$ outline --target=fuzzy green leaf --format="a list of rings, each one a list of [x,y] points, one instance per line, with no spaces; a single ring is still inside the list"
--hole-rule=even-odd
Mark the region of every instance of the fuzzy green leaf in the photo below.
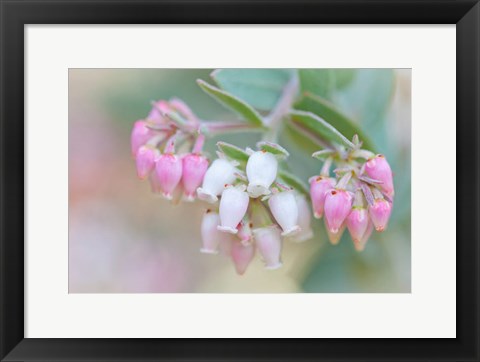
[[[308,131],[312,133],[316,136],[328,142],[333,142],[350,148],[354,148],[354,144],[350,141],[334,127],[323,119],[315,114],[309,112],[293,110],[290,114],[292,122],[301,126]]]
[[[268,152],[280,157],[285,158],[289,156],[289,152],[281,146],[275,143],[264,141],[257,143],[257,147],[261,150]]]
[[[313,157],[320,160],[324,160],[334,153],[333,152],[332,150],[324,149],[326,150],[321,150],[313,153],[312,156]]]
[[[336,129],[348,139],[351,140],[356,133],[363,143],[363,148],[364,148],[374,151],[374,147],[368,136],[363,132],[359,125],[358,125],[348,117],[338,110],[336,108],[332,103],[322,98],[310,93],[305,93],[298,103],[297,103],[294,108],[314,113],[319,116],[336,128]]]
[[[240,148],[231,144],[225,142],[219,141],[221,142],[217,142],[217,146],[221,153],[222,152],[228,159],[233,160],[240,162],[241,164],[245,164],[248,160],[249,156],[247,152]]]
[[[196,80],[201,89],[211,96],[224,106],[235,112],[242,117],[247,121],[257,126],[263,126],[263,121],[261,115],[252,107],[248,104],[242,100],[231,94],[225,91],[211,85],[202,80]]]
[[[217,84],[224,90],[244,100],[254,107],[258,109],[267,111],[272,109],[275,105],[280,97],[285,86],[292,75],[292,70],[286,69],[219,69],[214,71],[211,75]]]
[[[301,92],[309,92],[325,98],[329,99],[333,90],[335,86],[335,77],[334,73],[332,69],[299,69],[298,74],[299,75],[300,87]]]

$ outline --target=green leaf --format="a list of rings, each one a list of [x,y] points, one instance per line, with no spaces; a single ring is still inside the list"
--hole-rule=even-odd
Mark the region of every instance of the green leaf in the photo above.
[[[324,160],[334,153],[334,151],[326,149],[318,151],[317,151],[312,154],[312,158],[313,157],[320,160]]]
[[[294,110],[290,112],[291,120],[295,123],[301,126],[318,137],[329,142],[333,142],[350,148],[354,148],[354,144],[350,141],[343,135],[334,127],[323,119],[315,114],[308,112]]]
[[[292,75],[292,70],[286,69],[217,69],[211,75],[212,77],[219,86],[226,91],[244,100],[254,107],[258,109],[267,111],[273,108],[282,94],[283,89],[288,82]]]
[[[249,155],[247,152],[240,148],[231,144],[225,142],[219,141],[221,142],[217,142],[217,146],[220,151],[228,158],[231,160],[234,160],[239,162],[242,164],[246,164],[247,160],[248,162]]]
[[[289,156],[289,152],[285,149],[279,145],[275,143],[264,141],[257,143],[257,147],[261,150],[268,152],[280,157],[285,158]]]
[[[293,143],[299,148],[303,151],[308,154],[312,154],[313,152],[318,151],[321,146],[315,141],[304,134],[304,131],[300,130],[298,126],[297,126],[291,122],[285,122],[283,131],[281,133],[281,138],[282,143]]]
[[[335,108],[333,104],[322,98],[306,92],[294,108],[314,113],[319,116],[332,125],[342,134],[348,139],[351,140],[356,133],[363,143],[363,147],[372,151],[374,151],[374,146],[368,137],[357,124],[341,112]]]
[[[335,77],[334,73],[332,69],[299,69],[298,74],[299,75],[300,89],[303,92],[309,92],[325,98],[329,99],[333,90],[335,86]]]
[[[258,112],[248,104],[242,100],[225,91],[224,91],[209,84],[202,80],[197,80],[198,85],[208,94],[218,101],[220,103],[238,114],[251,123],[257,126],[263,126],[263,122],[262,118]]]
[[[333,70],[335,82],[335,89],[340,90],[346,87],[352,82],[355,77],[356,73],[356,69],[335,69]]]
[[[381,150],[381,153],[386,153],[392,144],[386,136],[388,132],[386,118],[393,94],[395,82],[395,75],[393,69],[361,69],[356,71],[355,77],[351,84],[337,93],[335,99],[336,103],[343,113],[356,121],[364,130],[368,130],[368,136],[374,140],[375,146]]]
[[[278,175],[283,182],[309,197],[309,189],[305,183],[300,179],[296,176],[284,170],[279,170]]]

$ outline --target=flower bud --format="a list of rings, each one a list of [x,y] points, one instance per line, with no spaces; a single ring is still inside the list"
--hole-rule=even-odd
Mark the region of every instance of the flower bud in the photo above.
[[[351,236],[354,243],[360,242],[363,236],[367,230],[369,222],[369,218],[367,210],[363,207],[354,207],[349,214],[346,220],[346,224]]]
[[[275,156],[268,152],[262,151],[258,151],[250,155],[246,167],[246,172],[249,183],[247,190],[249,194],[252,198],[256,198],[262,195],[266,195],[270,194],[269,188],[276,179],[278,166],[278,162]]]
[[[328,226],[329,231],[334,234],[338,233],[338,232],[351,210],[352,204],[352,197],[350,193],[344,190],[335,189],[328,192],[326,196],[324,209],[325,213],[326,222]]]
[[[131,148],[132,154],[135,158],[138,151],[141,146],[145,145],[148,141],[153,135],[153,131],[148,128],[146,122],[142,120],[137,120],[132,128],[131,137]]]
[[[156,163],[156,171],[158,179],[159,184],[163,192],[163,196],[171,201],[173,192],[180,181],[182,176],[182,160],[178,156],[171,153],[161,154]]]
[[[327,233],[329,240],[332,245],[337,245],[339,242],[345,230],[345,223],[342,224],[336,232],[332,232],[328,226],[328,223],[326,218],[325,221],[325,225]]]
[[[371,178],[383,182],[379,186],[386,195],[393,198],[394,193],[393,176],[391,168],[386,159],[383,155],[378,155],[368,160],[365,164],[364,169],[367,175]]]
[[[224,189],[226,184],[232,183],[235,179],[235,167],[228,161],[224,159],[216,159],[207,170],[204,176],[202,187],[197,189],[197,194],[200,199],[212,203],[218,201],[218,197]]]
[[[237,241],[233,243],[231,253],[231,255],[236,271],[239,275],[243,275],[245,272],[248,266],[253,259],[255,252],[255,247],[251,244],[245,245]]]
[[[364,250],[367,242],[370,237],[372,233],[374,228],[373,224],[371,220],[369,220],[367,228],[361,240],[357,242],[354,239],[354,246],[356,250],[360,252]]]
[[[184,157],[182,161],[183,169],[182,176],[182,180],[184,191],[188,201],[193,201],[195,197],[195,193],[197,189],[201,184],[208,167],[208,160],[204,156],[197,154],[189,154]]]
[[[276,269],[281,268],[282,264],[280,260],[282,243],[281,239],[280,230],[276,225],[269,226],[255,229],[254,228],[253,232],[257,247],[266,265],[266,269]]]
[[[222,239],[225,235],[217,230],[220,220],[218,213],[207,210],[203,217],[201,225],[202,247],[200,250],[202,253],[213,254],[217,254],[219,245]]]
[[[314,214],[315,218],[319,219],[323,216],[326,194],[329,190],[333,189],[335,185],[335,180],[329,177],[319,176],[311,179],[310,184],[310,192]]]
[[[300,232],[290,237],[290,240],[297,242],[302,242],[310,239],[314,236],[313,232],[311,228],[311,213],[310,209],[309,204],[306,199],[303,195],[297,194],[295,197],[297,205],[298,211],[298,224],[300,228]]]
[[[300,231],[300,227],[298,225],[298,209],[294,194],[292,191],[285,191],[273,194],[268,201],[269,206],[273,216],[282,229],[283,230],[282,235],[284,236],[293,234]]]
[[[249,202],[249,195],[240,187],[228,186],[223,192],[220,200],[219,211],[221,223],[218,227],[218,230],[234,234],[238,232],[237,226],[242,220],[247,210]]]
[[[380,232],[385,230],[387,226],[391,213],[392,209],[392,205],[387,201],[383,199],[375,199],[374,204],[369,206],[369,214],[376,230]]]
[[[151,188],[151,192],[155,194],[161,194],[162,192],[162,190],[159,182],[157,173],[154,171],[155,172],[151,172],[149,176],[149,180]]]
[[[140,179],[146,179],[152,170],[154,169],[156,160],[159,156],[159,151],[149,146],[141,146],[138,150],[136,157],[136,162],[137,174]]]

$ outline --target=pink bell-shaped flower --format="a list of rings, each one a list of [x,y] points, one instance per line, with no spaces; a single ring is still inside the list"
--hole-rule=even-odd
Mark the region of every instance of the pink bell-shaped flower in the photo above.
[[[210,210],[207,210],[203,217],[201,225],[202,248],[199,250],[203,253],[210,254],[217,254],[218,252],[219,245],[224,237],[226,235],[217,230],[217,226],[219,225],[220,221],[219,214]]]
[[[355,241],[354,239],[354,246],[356,250],[360,252],[364,250],[367,242],[372,234],[372,233],[374,229],[373,223],[370,219],[366,230],[363,236],[360,241]]]
[[[140,179],[146,179],[150,173],[155,167],[155,163],[160,154],[158,150],[152,147],[147,145],[148,146],[141,146],[138,150],[136,157],[136,162],[137,174]]]
[[[342,236],[344,232],[346,227],[345,223],[344,223],[338,228],[336,232],[332,232],[330,227],[328,226],[328,222],[326,218],[325,219],[325,226],[329,240],[332,245],[336,245],[339,243]]]
[[[187,155],[183,157],[182,164],[183,162],[182,182],[184,190],[186,196],[188,201],[193,201],[195,197],[195,193],[197,189],[201,184],[208,167],[208,162],[207,158],[199,154],[192,154]]]
[[[282,264],[280,260],[281,255],[282,243],[280,229],[275,225],[254,229],[253,232],[257,247],[258,250],[262,256],[266,266],[266,269],[271,269],[271,270],[280,268]]]
[[[345,190],[338,189],[334,189],[329,191],[326,196],[324,209],[326,221],[330,232],[336,234],[340,229],[351,210],[352,204],[352,197],[350,193]]]
[[[368,211],[369,209],[369,214],[376,230],[380,232],[385,230],[387,226],[391,214],[392,208],[392,204],[384,199],[375,199],[374,204],[369,206]]]
[[[383,182],[379,186],[385,194],[391,198],[394,194],[393,175],[392,171],[389,164],[386,159],[383,155],[377,155],[370,159],[365,163],[364,168],[366,174],[371,178]]]
[[[257,151],[250,155],[246,167],[246,172],[249,183],[247,190],[249,194],[252,198],[256,198],[262,195],[266,195],[270,194],[270,187],[277,177],[278,162],[275,156],[269,152],[261,151]]]
[[[269,206],[272,214],[277,222],[283,230],[282,235],[284,236],[291,235],[300,231],[300,228],[298,224],[298,210],[297,203],[293,191],[285,191],[283,192],[278,192],[272,195],[268,201]]]
[[[235,240],[232,244],[231,256],[235,267],[236,272],[240,275],[244,274],[248,266],[253,259],[255,252],[255,247],[251,244],[245,245]]]
[[[368,227],[369,221],[368,211],[363,207],[354,207],[351,211],[347,217],[346,222],[347,227],[349,231],[353,241],[356,243],[360,242]]]
[[[157,195],[161,195],[163,191],[162,191],[158,178],[156,171],[154,171],[150,173],[149,178],[150,185],[152,193],[156,194]]]
[[[323,216],[324,210],[324,206],[327,192],[335,187],[335,180],[329,177],[321,176],[310,178],[310,192],[314,214],[315,218],[319,219]]]
[[[236,170],[232,163],[224,159],[216,159],[207,170],[204,176],[202,187],[197,189],[197,194],[200,199],[212,203],[218,201],[218,197],[224,190],[226,184],[231,184],[236,178],[235,174]]]
[[[170,153],[166,153],[161,155],[158,159],[156,163],[156,171],[159,184],[163,192],[163,196],[167,199],[171,200],[173,196],[173,192],[179,183],[182,177],[182,160],[177,155]]]
[[[135,158],[139,149],[139,148],[147,143],[149,139],[153,137],[153,131],[148,128],[146,122],[142,120],[139,120],[134,123],[131,134],[131,148],[132,154]]]
[[[249,196],[244,190],[244,186],[236,187],[229,185],[224,190],[222,194],[219,207],[219,211],[221,223],[218,227],[218,230],[233,234],[237,234],[238,230],[237,227],[245,215],[249,204]]]

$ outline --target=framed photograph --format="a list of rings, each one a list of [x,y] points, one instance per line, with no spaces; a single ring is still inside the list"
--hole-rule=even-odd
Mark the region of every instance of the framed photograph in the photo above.
[[[316,1],[217,1],[1,1],[1,230],[0,361],[69,360],[81,361],[206,360],[316,360],[479,361],[479,171],[479,76],[480,6],[478,1]]]

